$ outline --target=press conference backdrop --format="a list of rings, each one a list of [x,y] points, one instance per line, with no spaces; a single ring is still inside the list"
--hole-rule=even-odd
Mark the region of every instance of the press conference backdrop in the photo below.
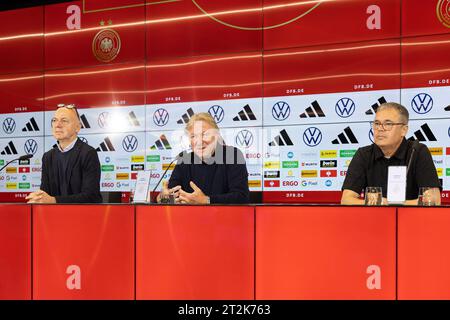
[[[400,102],[409,109],[411,120],[407,138],[420,140],[430,148],[444,191],[444,202],[450,200],[450,31],[449,0],[344,0],[338,1],[262,0],[170,0],[164,1],[112,0],[85,0],[0,12],[0,165],[26,152],[35,155],[31,160],[10,166],[0,174],[0,201],[21,201],[26,193],[39,188],[42,154],[56,143],[51,135],[50,120],[58,103],[73,103],[78,106],[82,124],[80,137],[97,150],[101,164],[101,191],[129,191],[138,170],[151,169],[154,184],[175,155],[189,146],[182,130],[193,113],[208,112],[216,119],[226,143],[240,148],[246,157],[251,192],[263,192],[263,202],[336,202],[350,161],[357,148],[372,143],[373,135],[369,123],[373,119],[376,108],[385,101]]]

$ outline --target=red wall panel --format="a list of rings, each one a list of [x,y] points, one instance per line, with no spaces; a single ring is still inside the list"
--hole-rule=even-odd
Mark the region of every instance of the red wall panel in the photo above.
[[[144,86],[145,82],[144,67],[143,63],[127,63],[125,64],[117,64],[87,68],[67,69],[47,72],[45,76],[45,85],[46,109],[54,110],[58,103],[74,103],[80,108],[114,106],[117,101],[122,105],[144,105]]]
[[[429,36],[423,37],[407,38],[402,40],[402,88],[445,86],[450,86],[450,70],[449,66],[450,56],[450,34],[445,35]]]
[[[68,206],[60,205],[35,205],[33,209],[33,237],[34,241],[33,254],[33,272],[34,276],[33,293],[34,299],[134,299],[134,207],[118,205],[113,206],[77,205]],[[81,287],[76,287],[78,279]],[[76,272],[73,266],[80,267]]]
[[[210,1],[206,0],[184,1],[165,1],[147,0],[147,56],[148,60],[186,56],[225,53],[243,51],[256,51],[262,48],[262,33],[261,29],[262,23],[262,0],[230,0]]]
[[[144,5],[116,10],[103,10],[83,12],[82,0],[53,5],[45,6],[45,69],[64,68],[83,66],[102,65],[106,63],[118,63],[130,61],[144,61],[145,51],[145,10]],[[93,46],[100,46],[101,39],[97,43],[95,37],[103,29],[111,29],[116,32],[115,36],[110,35],[105,41],[105,52],[112,52],[113,48],[118,50],[117,56],[111,54],[109,58],[116,57],[110,61],[99,61],[93,53]],[[77,6],[80,11],[80,29],[68,29],[73,21],[72,16],[72,11],[67,12],[69,6]],[[109,5],[107,0],[96,1],[98,7],[105,8]],[[111,47],[107,46],[110,39]],[[118,45],[120,41],[120,50]]]
[[[8,299],[19,300],[24,300],[31,299],[31,206],[23,205],[10,205],[4,204],[0,206],[0,300]]]
[[[448,10],[449,6],[449,0],[402,0],[402,36],[410,36],[427,35],[443,33],[450,33],[450,14]]]
[[[179,97],[179,101],[226,100],[225,94],[234,93],[238,93],[237,98],[246,98],[261,97],[262,93],[262,55],[257,52],[250,52],[238,54],[207,56],[167,60],[151,62],[147,65],[147,81],[148,91],[146,100],[148,104],[156,104],[171,101],[170,98]]]
[[[237,300],[242,299],[249,300],[254,298],[254,207],[232,207],[228,206],[200,207],[180,206],[182,207],[158,206],[154,207],[138,206],[136,210],[137,218],[136,262],[137,260],[136,289],[137,299],[228,299]]]
[[[16,73],[43,70],[43,48],[44,44],[43,25],[43,7],[35,7],[11,11],[6,11],[0,12],[0,73]]]
[[[395,299],[395,232],[396,224],[395,208],[366,208],[361,212],[361,208],[325,207],[314,207],[256,207],[256,299]],[[378,266],[380,270],[380,289],[369,289],[367,283],[373,271],[368,272],[369,266]]]
[[[361,41],[391,38],[400,37],[400,0],[350,0],[328,1],[270,0],[264,0],[264,49],[267,50],[323,44]],[[379,15],[380,29],[368,29],[367,21],[373,14],[372,7],[377,6],[376,11]]]
[[[303,89],[302,94],[345,92],[355,91],[354,85],[368,83],[373,84],[372,90],[394,89],[400,87],[400,45],[398,40],[385,40],[380,41],[291,49],[267,52],[264,56],[264,96],[285,96],[288,89]]]
[[[42,72],[36,72],[34,73],[21,73],[0,75],[0,113],[34,112],[43,111],[44,95],[44,80]]]

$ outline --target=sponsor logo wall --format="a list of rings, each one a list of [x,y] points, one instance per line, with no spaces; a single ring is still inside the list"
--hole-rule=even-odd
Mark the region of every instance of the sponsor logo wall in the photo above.
[[[243,152],[249,173],[250,191],[263,192],[264,202],[337,202],[350,161],[359,147],[373,143],[373,132],[370,125],[380,104],[388,101],[401,102],[411,112],[408,139],[417,139],[429,147],[446,196],[450,202],[450,24],[441,1],[363,1],[327,1],[315,4],[292,0],[258,1],[216,1],[214,6],[206,1],[178,1],[158,2],[151,5],[121,6],[117,0],[113,11],[106,1],[84,0],[83,6],[77,1],[17,11],[17,20],[30,22],[28,26],[0,24],[0,165],[27,152],[35,154],[29,163],[13,163],[0,173],[0,194],[7,195],[39,189],[42,154],[55,144],[49,122],[58,103],[75,103],[79,108],[81,124],[80,138],[97,149],[101,165],[101,191],[130,191],[139,170],[152,170],[152,188],[176,155],[190,146],[183,128],[195,112],[209,112],[217,122],[226,143],[237,147]],[[5,21],[10,13],[0,12],[0,21]],[[210,13],[228,12],[211,19]],[[170,178],[172,166],[163,178]],[[45,33],[46,37],[25,36]],[[421,24],[415,23],[420,13]],[[2,199],[15,200],[6,195]]]

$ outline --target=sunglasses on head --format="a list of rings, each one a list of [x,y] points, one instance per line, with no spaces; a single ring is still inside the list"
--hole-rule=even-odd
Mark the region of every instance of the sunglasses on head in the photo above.
[[[71,109],[75,110],[76,114],[79,120],[80,118],[80,117],[77,109],[75,104],[58,104],[57,106],[58,110],[60,108],[64,108]]]

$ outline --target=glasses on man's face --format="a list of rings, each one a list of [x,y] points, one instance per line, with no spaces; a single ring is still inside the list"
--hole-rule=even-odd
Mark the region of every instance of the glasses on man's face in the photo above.
[[[374,130],[378,130],[382,129],[386,131],[390,131],[392,130],[394,126],[401,125],[406,125],[403,123],[397,123],[388,121],[383,123],[382,123],[378,121],[375,121],[371,122],[371,125]]]

